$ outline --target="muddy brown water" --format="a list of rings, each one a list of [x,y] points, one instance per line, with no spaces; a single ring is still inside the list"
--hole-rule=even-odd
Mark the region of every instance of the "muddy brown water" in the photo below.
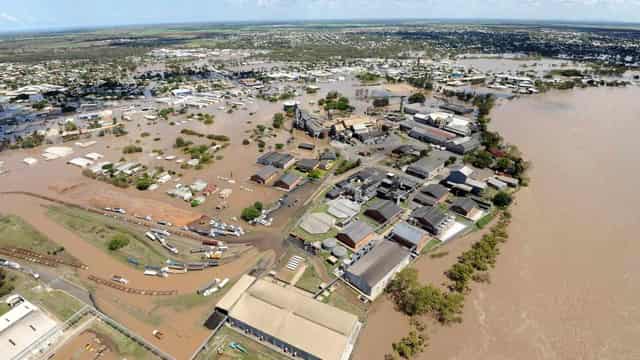
[[[640,250],[637,234],[640,229],[640,216],[636,210],[640,195],[634,185],[640,173],[640,164],[637,160],[637,137],[640,130],[640,88],[621,89],[603,88],[549,93],[505,103],[494,109],[492,127],[500,131],[508,141],[517,144],[534,165],[531,171],[531,186],[518,193],[509,242],[504,245],[496,267],[491,274],[491,284],[474,285],[466,303],[463,324],[433,329],[429,347],[419,359],[640,359],[640,305],[640,265],[636,255]],[[394,311],[389,303],[382,302],[370,318],[365,333],[378,334],[378,353],[359,350],[357,359],[380,358],[391,349],[391,343],[407,333],[406,321]]]

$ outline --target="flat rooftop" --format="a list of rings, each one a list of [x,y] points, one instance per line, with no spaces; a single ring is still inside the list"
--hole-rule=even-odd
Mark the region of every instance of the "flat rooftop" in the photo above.
[[[0,353],[3,354],[2,358],[7,359],[12,359],[18,355],[41,337],[57,327],[58,323],[44,313],[36,306],[25,300],[16,305],[8,312],[0,318]]]

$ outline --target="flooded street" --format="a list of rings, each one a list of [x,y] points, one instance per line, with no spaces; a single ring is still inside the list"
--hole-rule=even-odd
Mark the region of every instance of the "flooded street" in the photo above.
[[[463,324],[439,329],[431,337],[431,345],[420,358],[462,359],[639,359],[640,353],[637,342],[640,336],[640,268],[636,255],[640,250],[637,235],[640,228],[640,216],[635,208],[640,196],[633,183],[640,173],[640,166],[637,160],[637,135],[640,130],[640,88],[617,89],[600,88],[565,92],[554,92],[507,103],[494,109],[492,127],[500,131],[508,141],[516,144],[535,165],[531,171],[531,186],[519,193],[508,243],[504,245],[489,285],[475,285],[467,300]]]

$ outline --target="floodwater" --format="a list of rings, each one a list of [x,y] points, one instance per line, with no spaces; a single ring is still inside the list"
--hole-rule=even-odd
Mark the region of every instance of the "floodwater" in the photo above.
[[[534,165],[530,173],[531,185],[520,192],[513,210],[514,220],[509,230],[510,239],[502,248],[496,268],[491,271],[491,284],[475,284],[467,299],[462,324],[445,327],[434,325],[430,332],[430,345],[419,359],[640,359],[640,304],[640,264],[637,260],[640,244],[637,239],[640,228],[640,216],[636,209],[640,194],[634,185],[640,173],[640,164],[637,160],[637,137],[640,130],[640,87],[624,88],[594,88],[532,96],[501,104],[492,113],[492,127],[500,131],[508,141],[517,144]],[[406,323],[388,302],[382,302],[371,316],[366,332],[379,334],[378,343],[386,343],[375,355],[379,358],[391,349],[391,343],[407,333]],[[393,325],[393,335],[381,330],[388,324]]]

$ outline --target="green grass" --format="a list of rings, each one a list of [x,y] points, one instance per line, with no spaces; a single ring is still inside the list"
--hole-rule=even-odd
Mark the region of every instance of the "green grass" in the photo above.
[[[128,228],[114,221],[103,216],[76,209],[65,207],[54,206],[50,207],[47,214],[54,220],[62,224],[63,226],[79,235],[83,239],[108,254],[126,264],[132,265],[127,262],[127,257],[133,257],[139,260],[144,264],[156,265],[164,263],[168,256],[159,248],[154,247],[146,241],[143,235]],[[113,251],[109,250],[108,245],[114,236],[121,236],[129,240],[129,244],[121,249]]]
[[[493,208],[488,214],[484,216],[479,220],[477,221],[476,225],[478,229],[481,229],[488,225],[495,217],[497,215],[497,211]]]
[[[305,231],[300,227],[296,227],[293,232],[293,234],[303,239],[307,242],[312,242],[321,241],[329,238],[336,237],[339,231],[335,228],[331,228],[327,233],[321,234],[310,234]]]
[[[61,248],[60,245],[52,241],[29,224],[19,217],[11,215],[6,216],[0,216],[0,246],[8,246],[24,248],[41,253],[49,253]],[[62,251],[59,255],[63,257],[66,255]]]
[[[368,305],[363,303],[358,299],[359,295],[353,290],[349,288],[344,284],[338,283],[338,287],[329,297],[325,302],[337,308],[357,316],[361,321],[365,321],[368,310]]]
[[[0,304],[0,316],[1,316],[7,313],[10,309],[9,305],[3,302],[1,303]]]
[[[130,338],[127,337],[110,326],[100,321],[96,321],[91,327],[92,330],[101,335],[111,340],[115,343],[116,349],[120,356],[127,358],[138,359],[156,359],[156,357]]]
[[[200,353],[195,360],[205,360],[222,358],[217,353],[218,348],[222,350],[224,355],[223,359],[246,360],[285,360],[289,358],[283,354],[272,349],[254,340],[240,334],[227,326],[223,326],[208,345],[208,349]],[[248,351],[246,354],[230,348],[229,344],[233,342],[237,343]]]
[[[442,241],[438,240],[434,238],[435,239],[431,239],[425,246],[421,252],[422,254],[426,254],[430,252],[432,250],[442,244]]]
[[[75,298],[65,292],[58,290],[52,290],[48,291],[35,280],[28,275],[11,271],[8,275],[12,278],[15,288],[14,293],[22,295],[29,301],[36,305],[41,307],[54,316],[60,321],[65,321],[82,308],[84,304]]]
[[[303,274],[296,284],[295,286],[301,289],[314,293],[319,290],[319,285],[323,282],[312,264],[307,264],[306,268]]]

